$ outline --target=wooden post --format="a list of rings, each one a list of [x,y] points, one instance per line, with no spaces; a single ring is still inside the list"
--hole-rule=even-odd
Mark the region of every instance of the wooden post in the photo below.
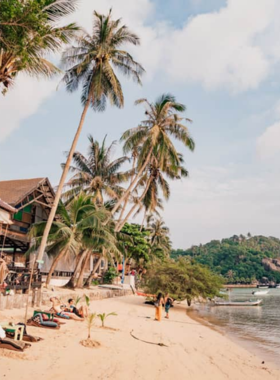
[[[36,261],[36,258],[34,254],[34,257],[31,269],[29,285],[28,290],[26,306],[24,321],[25,325],[27,321],[28,308],[28,304],[29,296],[31,288],[32,280],[33,275]]]
[[[38,307],[42,306],[41,305],[42,289],[42,288],[41,286],[38,290],[37,288],[37,292],[36,305]]]
[[[35,304],[36,294],[36,288],[33,288],[32,291],[32,300],[31,305],[33,308]]]

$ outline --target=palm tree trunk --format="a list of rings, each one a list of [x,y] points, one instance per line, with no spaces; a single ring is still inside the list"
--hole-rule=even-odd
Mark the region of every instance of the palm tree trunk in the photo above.
[[[114,207],[111,212],[111,216],[113,216],[118,209],[121,204],[129,195],[134,186],[137,182],[140,177],[146,168],[149,163],[152,154],[153,148],[154,147],[152,147],[149,152],[145,161],[138,173],[135,176],[133,180],[126,191],[120,198]],[[106,225],[110,219],[110,218],[106,221]]]
[[[85,257],[82,265],[81,268],[79,276],[77,283],[77,288],[83,288],[83,285],[84,273],[89,260],[92,253],[91,251],[87,251],[87,253]]]
[[[140,229],[141,232],[142,230],[145,222],[147,211],[147,210],[145,207],[144,215]]]
[[[125,211],[129,198],[129,193],[124,200],[124,205],[123,205],[121,213],[119,219],[121,221],[123,217]],[[134,156],[133,160],[133,164],[132,169],[135,170],[136,158],[136,156]],[[131,178],[130,185],[133,181],[135,176],[135,172],[134,174]]]
[[[37,261],[42,260],[46,245],[48,236],[55,216],[58,205],[62,192],[63,188],[69,169],[76,147],[85,119],[85,118],[91,101],[87,100],[84,107],[81,117],[79,125],[74,138],[72,144],[62,175],[57,190],[54,202],[50,212],[46,226],[44,232],[39,250]]]
[[[84,250],[79,256],[77,261],[75,269],[68,283],[67,283],[66,287],[75,288],[75,281],[78,274],[83,260],[87,252],[87,250]]]
[[[128,219],[138,206],[137,202],[130,210],[122,222],[121,220],[117,225],[115,229],[115,232],[119,232],[122,228]],[[150,177],[146,186],[146,187],[141,196],[139,199],[139,202],[141,202],[145,196],[153,179],[153,177]]]
[[[46,281],[46,286],[48,286],[51,280],[52,276],[53,273],[56,268],[56,267],[58,263],[62,258],[63,257],[67,250],[65,249],[64,249],[55,257],[51,265],[51,267],[47,276]]]
[[[91,284],[95,274],[99,267],[102,259],[102,256],[100,256],[91,273],[87,279],[84,285],[85,287],[89,287]]]

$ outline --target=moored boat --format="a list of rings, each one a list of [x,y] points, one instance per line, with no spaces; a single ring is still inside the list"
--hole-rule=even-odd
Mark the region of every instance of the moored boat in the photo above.
[[[217,306],[257,306],[261,304],[262,302],[262,300],[258,300],[252,301],[251,300],[247,301],[218,301],[214,300],[214,304]]]
[[[256,296],[264,295],[268,294],[269,290],[255,290],[257,291],[253,291],[252,294]]]

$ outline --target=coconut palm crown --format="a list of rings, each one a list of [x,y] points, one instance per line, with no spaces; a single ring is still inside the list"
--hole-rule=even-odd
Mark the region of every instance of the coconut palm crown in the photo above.
[[[137,35],[131,32],[125,25],[121,25],[121,19],[112,20],[112,10],[110,10],[107,16],[99,14],[95,10],[92,34],[84,33],[76,39],[76,46],[73,46],[66,50],[62,58],[62,62],[66,69],[65,75],[63,79],[66,84],[67,91],[73,92],[78,89],[79,85],[82,85],[82,92],[81,101],[84,106],[88,100],[95,110],[104,111],[106,107],[107,99],[114,105],[120,108],[124,105],[124,98],[121,85],[113,69],[117,69],[123,74],[134,79],[140,84],[141,82],[140,78],[144,71],[143,67],[133,59],[129,53],[120,49],[122,45],[127,44],[139,45],[140,41]]]
[[[106,147],[106,135],[101,144],[90,135],[89,134],[88,139],[90,143],[88,149],[88,154],[86,158],[81,152],[75,152],[73,158],[74,165],[70,166],[70,171],[75,174],[70,179],[67,184],[70,189],[63,194],[63,197],[68,200],[83,191],[87,194],[92,195],[94,202],[100,204],[104,204],[104,197],[109,200],[117,200],[124,190],[120,184],[128,179],[130,174],[129,172],[121,172],[119,171],[121,167],[128,159],[127,157],[121,157],[114,160],[111,159],[114,147],[116,143],[115,141],[108,147]]]

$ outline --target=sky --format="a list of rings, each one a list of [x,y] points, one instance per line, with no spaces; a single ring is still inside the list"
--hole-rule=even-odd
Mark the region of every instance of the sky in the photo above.
[[[141,46],[128,49],[145,68],[142,87],[121,77],[125,98],[125,107],[121,110],[108,107],[105,113],[89,112],[78,146],[79,151],[86,153],[89,132],[99,141],[106,135],[108,142],[119,139],[123,131],[137,126],[143,118],[144,108],[134,106],[134,100],[144,97],[153,102],[159,95],[169,92],[187,106],[186,116],[193,121],[188,127],[196,143],[196,149],[192,154],[179,144],[175,146],[184,154],[189,178],[171,183],[171,197],[164,209],[163,218],[170,229],[174,248],[185,248],[212,240],[247,233],[280,237],[280,23],[280,0],[81,0],[78,11],[69,18],[90,31],[93,10],[105,13],[112,7],[114,16],[120,18],[141,37]],[[39,80],[20,75],[15,86],[0,101],[0,180],[42,177],[49,177],[53,186],[57,185],[61,174],[60,163],[64,162],[64,152],[68,150],[75,132],[81,114],[80,93],[68,94],[56,78],[50,81]],[[116,147],[115,157],[121,154],[121,144]]]

